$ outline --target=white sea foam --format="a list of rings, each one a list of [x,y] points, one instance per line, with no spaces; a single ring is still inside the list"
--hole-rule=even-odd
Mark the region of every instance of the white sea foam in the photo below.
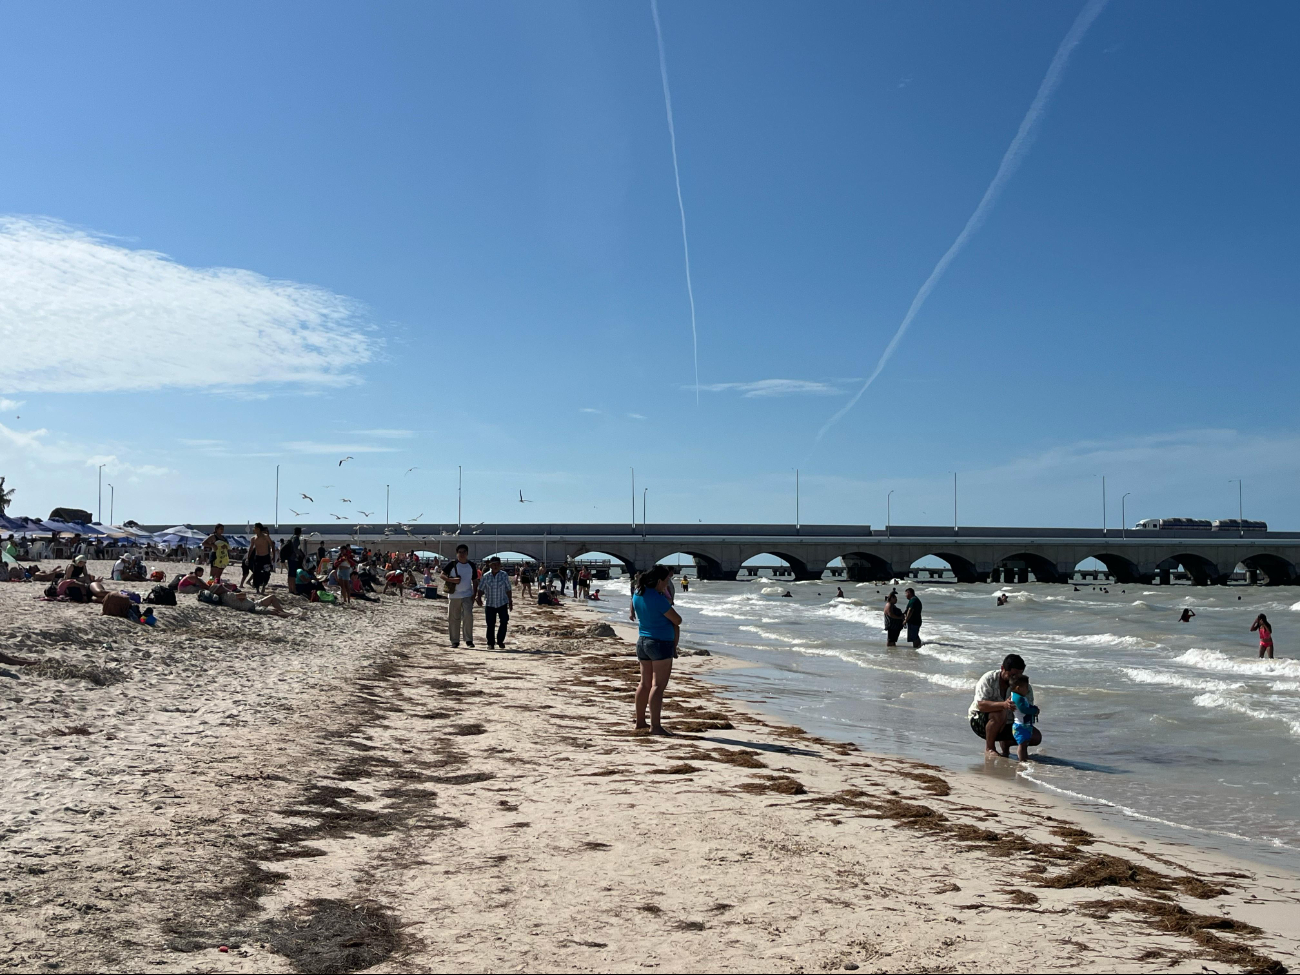
[[[918,649],[918,652],[924,655],[933,657],[940,660],[953,663],[969,664],[977,662],[975,658],[969,655],[942,650],[936,648],[931,645],[924,645]]]
[[[1289,606],[1289,610],[1300,612],[1300,602],[1297,602]]]
[[[1273,692],[1295,692],[1300,691],[1300,682],[1290,681],[1282,681],[1273,683],[1270,688]]]
[[[1104,799],[1069,790],[1052,784],[1034,776],[1035,767],[1032,761],[1025,766],[1018,769],[1017,774],[1026,780],[1059,794],[1082,801],[1099,804],[1122,814],[1139,820],[1163,825],[1187,831],[1219,836],[1249,843],[1258,842],[1260,838],[1247,836],[1227,831],[1207,829],[1144,814],[1130,807]],[[1275,838],[1266,841],[1275,847],[1290,850],[1292,847]]]
[[[782,587],[766,587],[762,589],[762,594],[770,596],[772,595],[781,596],[788,590]]]
[[[930,674],[925,675],[930,682],[950,688],[957,689],[969,692],[973,692],[975,682],[975,678],[953,676],[942,674]]]
[[[1288,725],[1292,734],[1300,737],[1300,721],[1290,719],[1275,712],[1268,712],[1251,706],[1221,693],[1212,692],[1199,695],[1192,700],[1194,704],[1204,707],[1230,710],[1260,720],[1275,720],[1284,722]]]
[[[1290,659],[1277,659],[1243,658],[1231,657],[1219,651],[1207,649],[1192,648],[1176,658],[1174,662],[1211,671],[1261,677],[1300,677],[1300,660]]]
[[[766,639],[786,643],[792,645],[803,645],[810,641],[788,636],[774,631],[764,629],[759,626],[738,626],[739,630],[756,634]]]
[[[1162,671],[1157,671],[1141,668],[1121,668],[1121,672],[1131,680],[1141,683],[1179,687],[1193,690],[1221,692],[1242,689],[1247,685],[1240,683],[1231,683],[1226,681],[1208,678],[1186,677]]]

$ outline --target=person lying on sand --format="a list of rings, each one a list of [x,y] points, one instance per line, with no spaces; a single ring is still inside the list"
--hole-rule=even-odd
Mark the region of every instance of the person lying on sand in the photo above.
[[[277,616],[283,618],[301,617],[306,614],[291,614],[285,611],[284,607],[275,595],[268,595],[258,598],[242,592],[229,589],[222,585],[213,586],[213,591],[218,593],[224,606],[237,610],[253,612],[259,609],[264,609]]]
[[[101,580],[91,574],[86,566],[86,555],[78,555],[65,571],[63,579],[58,586],[58,593],[76,602],[102,602],[107,594]]]
[[[1017,654],[1009,654],[1004,659],[1000,669],[987,672],[977,682],[973,701],[969,709],[970,726],[974,734],[985,741],[985,759],[992,758],[1000,751],[1001,757],[1008,757],[1011,743],[1022,744],[1021,753],[1027,758],[1027,747],[1041,745],[1042,733],[1035,727],[1027,742],[1017,743],[1013,731],[1015,706],[1011,693],[1012,688],[1025,671],[1025,661]],[[1032,689],[1025,698],[1032,705]]]
[[[60,565],[51,570],[45,571],[39,570],[33,573],[32,578],[36,581],[40,581],[49,582],[62,580],[64,575],[65,567]]]

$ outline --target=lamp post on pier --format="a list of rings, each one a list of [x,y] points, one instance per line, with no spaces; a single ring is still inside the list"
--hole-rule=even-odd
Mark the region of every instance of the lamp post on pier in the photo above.
[[[1121,497],[1122,538],[1126,540],[1127,523],[1125,501],[1131,492],[1127,492]]]
[[[892,537],[892,522],[891,501],[894,490],[891,489],[887,494],[887,537]]]

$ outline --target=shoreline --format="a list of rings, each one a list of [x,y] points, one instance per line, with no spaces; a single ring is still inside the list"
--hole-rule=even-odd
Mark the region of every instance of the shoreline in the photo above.
[[[1250,843],[1249,838],[1156,818],[1091,797],[1080,796],[1018,773],[1018,762],[999,758],[997,768],[1001,778],[939,762],[944,775],[964,780],[972,791],[990,791],[1003,782],[1022,788],[1061,815],[1084,820],[1089,831],[1099,835],[1107,834],[1125,846],[1163,844],[1216,860],[1240,870],[1274,871],[1278,877],[1300,883],[1300,873],[1286,865],[1261,861],[1226,850],[1198,845],[1193,838],[1197,836],[1216,836],[1238,843]],[[761,704],[741,697],[740,692],[719,681],[709,681],[716,692],[732,706],[750,713],[757,719],[766,722],[786,723],[787,718],[773,710],[765,710]],[[710,662],[701,667],[698,676],[706,680],[714,673],[762,666],[738,656],[708,649]],[[626,621],[614,621],[599,610],[587,605],[572,604],[571,611],[592,617],[593,621],[610,622],[624,641],[636,644],[637,626]],[[1131,817],[1188,834],[1186,841],[1142,834],[1123,825]],[[934,763],[903,754],[871,749],[855,742],[843,741],[849,746],[861,749],[864,756],[900,762],[913,762],[928,766]],[[816,731],[811,734],[834,738],[832,731]],[[977,766],[980,749],[969,764]],[[1086,803],[1103,808],[1090,810]]]
[[[35,585],[0,586],[0,647],[128,678],[108,684],[34,677],[5,682],[5,740],[0,765],[11,783],[0,803],[0,856],[7,878],[0,970],[29,971],[52,961],[84,971],[359,971],[634,970],[651,963],[674,971],[987,970],[989,953],[1012,949],[1030,970],[1197,971],[1203,961],[1248,971],[1292,967],[1300,941],[1300,879],[1185,846],[1144,842],[1078,822],[1074,809],[1032,797],[998,795],[995,782],[811,735],[726,697],[707,680],[723,657],[683,657],[669,689],[664,722],[680,736],[654,740],[629,729],[635,661],[622,638],[587,635],[594,608],[517,606],[510,652],[448,648],[441,600],[312,609],[302,622],[181,603],[154,631],[97,615],[98,607],[33,602]]]

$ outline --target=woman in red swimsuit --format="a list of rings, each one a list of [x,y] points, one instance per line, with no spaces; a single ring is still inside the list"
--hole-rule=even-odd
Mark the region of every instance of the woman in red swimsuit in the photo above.
[[[1268,621],[1266,615],[1261,613],[1257,617],[1251,628],[1252,631],[1258,631],[1260,643],[1259,658],[1269,657],[1271,660],[1274,656],[1274,649],[1271,626]]]

